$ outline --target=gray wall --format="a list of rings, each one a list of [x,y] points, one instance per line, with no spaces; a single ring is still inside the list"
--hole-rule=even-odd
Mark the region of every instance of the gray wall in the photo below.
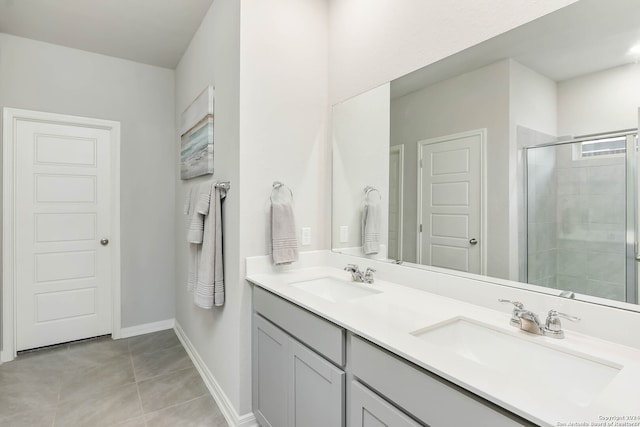
[[[329,157],[326,142],[327,114],[327,5],[325,0],[265,0],[258,2],[238,2],[234,0],[215,0],[176,69],[176,118],[209,83],[216,87],[214,175],[182,182],[174,173],[177,196],[175,225],[177,266],[175,279],[176,319],[221,388],[234,417],[251,417],[251,287],[245,280],[245,257],[270,254],[270,221],[269,198],[274,180],[284,181],[295,194],[294,211],[298,228],[311,227],[312,244],[301,249],[311,250],[328,247],[330,216],[328,182]],[[182,212],[182,203],[189,187],[210,180],[231,180],[231,189],[224,203],[225,306],[207,311],[196,307],[186,289],[187,266],[186,221]],[[175,157],[179,151],[179,138],[175,133]],[[172,167],[177,171],[177,161]]]
[[[180,180],[179,170],[180,136],[177,130],[174,134],[173,152],[175,160],[172,165],[177,193],[177,201],[174,207],[176,218],[176,264],[175,289],[176,321],[183,330],[196,350],[234,406],[238,409],[241,384],[239,380],[239,342],[242,338],[239,333],[239,313],[242,302],[244,282],[240,276],[240,265],[245,262],[239,258],[240,197],[239,132],[239,80],[240,6],[234,0],[215,0],[176,69],[175,102],[175,111],[177,123],[185,109],[207,85],[215,86],[214,163],[214,176],[208,175],[185,181]],[[231,182],[231,188],[223,204],[223,237],[225,291],[225,306],[206,310],[197,307],[193,301],[193,294],[189,293],[186,286],[188,245],[186,238],[187,219],[184,215],[182,203],[189,189],[212,180],[227,180]]]
[[[0,106],[27,109],[113,120],[121,122],[121,188],[122,326],[126,327],[174,318],[173,284],[174,270],[174,178],[175,174],[173,145],[174,113],[173,99],[174,71],[17,37],[0,33]]]

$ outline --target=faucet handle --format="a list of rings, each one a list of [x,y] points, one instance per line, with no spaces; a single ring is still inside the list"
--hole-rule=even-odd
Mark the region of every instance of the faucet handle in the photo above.
[[[354,272],[359,270],[359,267],[357,265],[353,264],[349,264],[343,269],[346,271]]]
[[[516,308],[521,309],[525,308],[524,307],[523,303],[518,301],[514,301],[506,299],[498,299],[499,302],[505,303],[509,303],[513,304]]]
[[[519,310],[523,310],[524,306],[522,302],[509,300],[505,299],[498,299],[499,302],[506,303],[510,303],[514,305],[514,307],[510,321],[510,325],[514,327],[521,328],[522,322],[518,314]]]
[[[554,310],[550,310],[548,314],[548,317],[555,317],[557,316],[575,322],[577,322],[581,320],[579,317],[573,316]]]
[[[544,334],[550,336],[554,338],[564,338],[564,332],[562,329],[562,325],[559,317],[561,317],[571,321],[576,322],[581,320],[580,318],[556,311],[557,310],[549,310],[547,318],[545,324],[545,329]]]
[[[377,271],[373,268],[367,267],[364,276],[364,282],[370,284],[374,283],[374,278],[373,273]]]

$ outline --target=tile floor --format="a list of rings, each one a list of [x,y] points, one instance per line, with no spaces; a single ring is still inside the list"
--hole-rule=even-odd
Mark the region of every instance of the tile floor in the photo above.
[[[13,361],[0,365],[0,427],[38,427],[42,426],[83,427],[115,426],[124,427],[162,427],[200,426],[227,427],[226,422],[173,330],[159,332],[115,341],[106,337],[68,344],[21,354]]]

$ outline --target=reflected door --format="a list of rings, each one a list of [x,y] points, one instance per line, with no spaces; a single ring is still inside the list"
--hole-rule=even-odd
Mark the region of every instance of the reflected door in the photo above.
[[[50,122],[19,120],[15,130],[16,164],[15,215],[17,351],[111,333],[111,253],[107,242],[111,229],[111,185],[110,130]]]
[[[419,199],[418,211],[418,259],[421,264],[429,265],[474,273],[481,273],[481,191],[482,187],[481,160],[483,131],[474,131],[430,140],[420,141],[418,145],[419,161],[418,195]]]

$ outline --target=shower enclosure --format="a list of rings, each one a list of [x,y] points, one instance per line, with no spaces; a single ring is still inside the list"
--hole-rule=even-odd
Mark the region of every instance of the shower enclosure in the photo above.
[[[593,136],[524,148],[524,199],[526,215],[526,256],[524,260],[527,282],[552,288],[631,303],[638,303],[637,259],[638,245],[636,213],[637,205],[636,147],[637,143],[637,130]]]

